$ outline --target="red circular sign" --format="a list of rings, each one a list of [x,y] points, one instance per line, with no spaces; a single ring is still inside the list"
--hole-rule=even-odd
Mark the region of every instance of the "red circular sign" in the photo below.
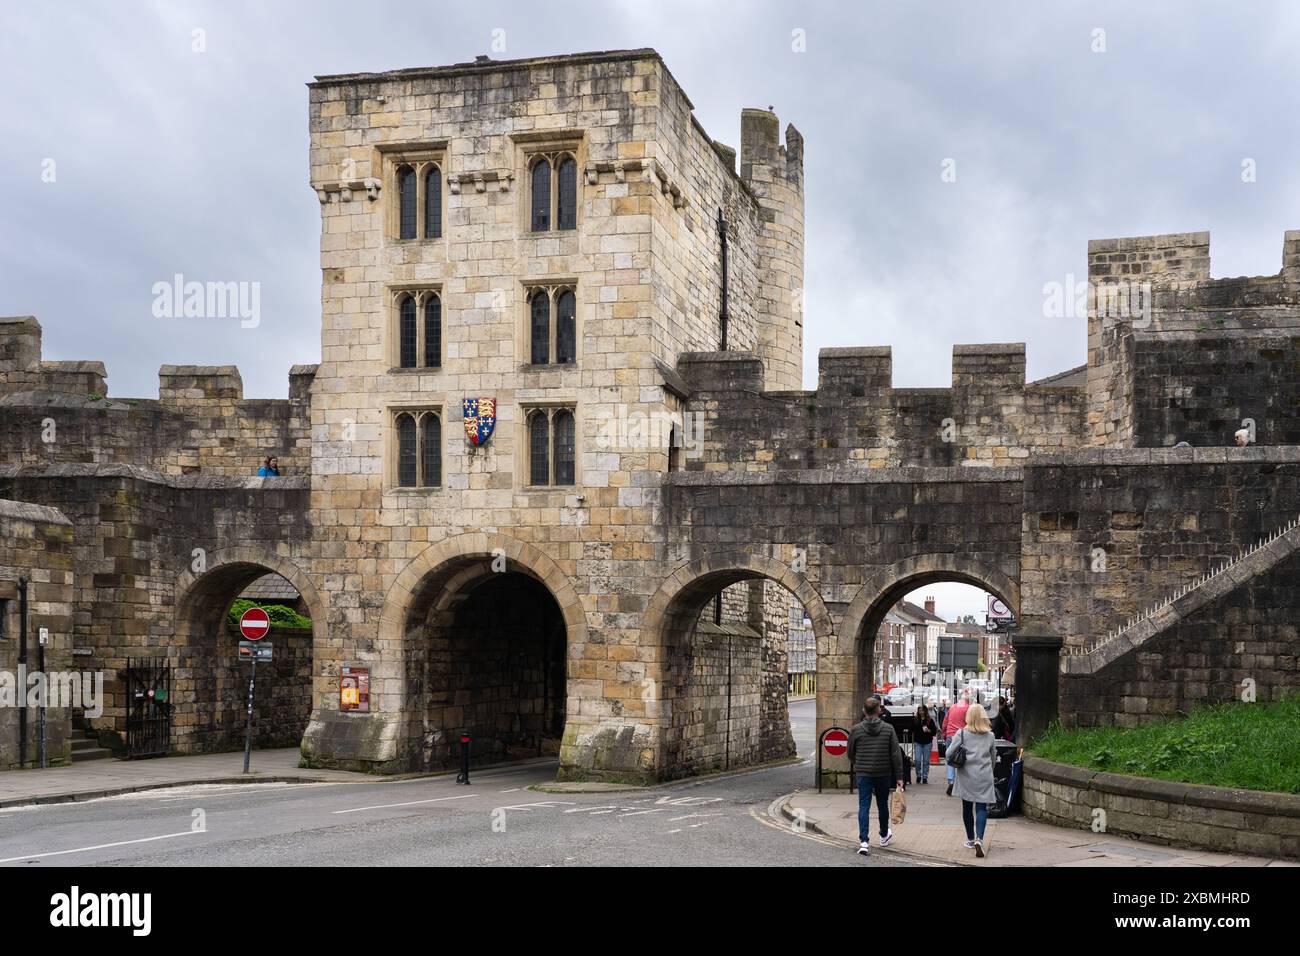
[[[270,621],[267,612],[259,607],[252,607],[245,611],[240,620],[240,630],[243,637],[249,640],[258,640],[267,635],[270,629]]]
[[[834,729],[827,732],[823,740],[823,747],[828,755],[837,757],[846,754],[848,745],[848,735],[844,730]]]

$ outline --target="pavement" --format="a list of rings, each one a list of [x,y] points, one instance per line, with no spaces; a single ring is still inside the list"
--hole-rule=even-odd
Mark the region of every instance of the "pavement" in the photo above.
[[[301,756],[298,747],[257,751],[252,754],[250,775],[243,775],[243,752],[232,752],[126,761],[113,759],[90,761],[46,769],[13,770],[0,773],[0,808],[39,804],[81,801],[152,789],[204,783],[270,782],[342,782],[371,779],[368,775],[338,771],[301,769],[297,766]]]
[[[907,788],[908,809],[904,823],[894,826],[894,839],[888,849],[878,849],[878,822],[872,805],[872,859],[896,854],[928,862],[978,866],[1187,867],[1251,867],[1300,865],[1291,861],[1178,848],[1137,841],[1125,837],[1062,828],[1029,820],[1022,815],[987,820],[983,860],[962,846],[966,839],[959,798],[945,796],[946,782],[944,766],[932,766],[928,785],[910,784]],[[788,820],[801,821],[811,830],[839,842],[847,849],[858,845],[858,796],[847,792],[809,789],[790,794],[780,805],[780,813]]]

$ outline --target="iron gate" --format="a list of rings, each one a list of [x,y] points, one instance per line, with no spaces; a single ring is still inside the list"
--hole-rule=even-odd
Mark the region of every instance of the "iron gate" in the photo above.
[[[171,684],[171,664],[154,659],[128,659],[126,673],[127,707],[126,734],[126,758],[161,756],[167,754],[170,747],[172,706],[170,690]]]

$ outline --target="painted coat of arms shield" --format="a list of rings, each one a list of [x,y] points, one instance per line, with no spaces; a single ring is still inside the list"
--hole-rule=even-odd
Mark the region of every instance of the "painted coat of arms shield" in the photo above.
[[[463,398],[463,410],[464,424],[467,441],[474,447],[484,445],[491,437],[494,431],[496,421],[495,398]]]

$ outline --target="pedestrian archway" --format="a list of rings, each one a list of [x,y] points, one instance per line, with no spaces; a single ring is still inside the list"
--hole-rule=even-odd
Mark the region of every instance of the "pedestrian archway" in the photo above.
[[[959,622],[945,620],[940,633],[924,619],[926,609],[916,608],[918,620],[896,619],[900,602],[909,594],[925,587],[948,582],[971,585],[996,597],[1018,617],[1020,600],[1018,581],[1001,570],[959,555],[938,554],[917,556],[877,571],[865,582],[845,612],[841,632],[852,641],[851,670],[852,707],[847,716],[853,718],[872,691],[897,683],[899,652],[890,646],[897,636],[901,650],[909,654],[916,640],[915,657],[907,660],[908,680],[925,686],[926,682],[916,678],[941,665],[930,657],[942,655],[950,635],[971,636],[983,634],[983,621],[968,634],[958,628]],[[981,642],[980,660],[990,656]]]
[[[243,747],[247,723],[247,694],[250,665],[239,659],[240,636],[230,613],[237,600],[271,608],[272,630],[263,640],[274,648],[271,661],[259,663],[253,714],[254,747],[262,748],[299,746],[313,710],[314,642],[323,638],[326,618],[322,599],[308,576],[291,561],[255,549],[244,548],[207,554],[203,572],[187,571],[178,584],[174,639],[164,658],[171,666],[170,710],[172,750],[182,753],[233,750]]]
[[[830,637],[830,618],[816,589],[801,575],[773,558],[741,552],[718,553],[679,569],[650,600],[644,620],[645,631],[656,638],[661,649],[661,668],[657,682],[661,739],[659,777],[674,777],[752,765],[791,756],[795,753],[788,711],[790,634],[811,630],[813,643],[823,651]]]

